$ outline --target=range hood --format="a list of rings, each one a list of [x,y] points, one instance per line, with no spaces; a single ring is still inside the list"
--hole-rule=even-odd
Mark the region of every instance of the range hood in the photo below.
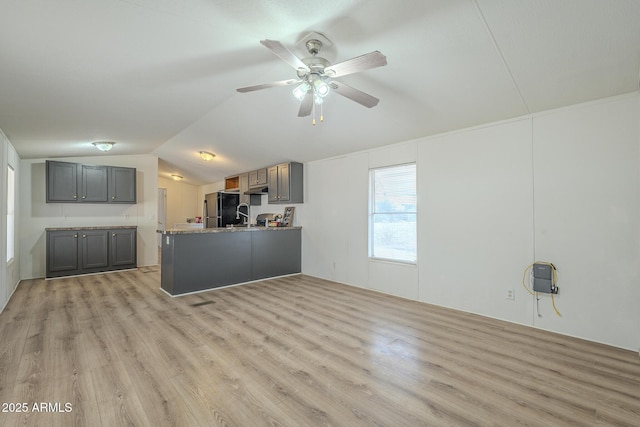
[[[266,186],[262,186],[264,187],[256,187],[248,190],[243,193],[245,195],[254,195],[258,194],[259,195],[268,193],[268,187]]]

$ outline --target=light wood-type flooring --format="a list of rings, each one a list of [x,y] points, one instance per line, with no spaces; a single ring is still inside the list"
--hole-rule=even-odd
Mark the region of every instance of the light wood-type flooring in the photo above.
[[[151,267],[132,271],[54,280],[29,280],[21,283],[0,318],[0,401],[7,412],[0,412],[0,426],[324,426],[447,426],[484,425],[517,426],[640,425],[640,359],[636,353],[305,276],[292,276],[171,299],[159,289],[159,269]]]

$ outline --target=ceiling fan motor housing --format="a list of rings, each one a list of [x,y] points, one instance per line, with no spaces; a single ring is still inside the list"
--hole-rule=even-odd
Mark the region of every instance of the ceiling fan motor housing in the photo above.
[[[322,42],[316,39],[310,39],[305,44],[307,49],[310,54],[314,56],[318,54],[322,47],[323,46]]]

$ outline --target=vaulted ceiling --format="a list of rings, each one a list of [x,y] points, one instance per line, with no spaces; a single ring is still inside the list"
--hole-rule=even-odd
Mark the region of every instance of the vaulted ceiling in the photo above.
[[[638,90],[640,66],[640,0],[331,0],[234,1],[228,0],[3,0],[0,6],[0,126],[23,159],[97,155],[91,141],[109,140],[117,143],[107,155],[152,154],[160,158],[160,175],[178,173],[194,184],[215,182],[230,174],[289,160],[304,162]],[[323,105],[325,122],[312,126],[310,117],[297,118],[299,104],[288,86],[238,94],[235,88],[297,77],[294,70],[258,42],[263,39],[278,40],[299,56],[308,56],[300,42],[310,31],[320,32],[334,44],[321,53],[333,64],[377,49],[387,56],[388,65],[338,79],[381,100],[372,110],[330,92]],[[215,161],[203,162],[197,155],[201,149],[217,154]]]

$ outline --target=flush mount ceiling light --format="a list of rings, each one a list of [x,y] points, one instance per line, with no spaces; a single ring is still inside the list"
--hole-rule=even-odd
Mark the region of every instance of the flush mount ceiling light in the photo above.
[[[199,154],[203,161],[208,161],[212,160],[215,156],[215,154],[205,151],[200,151]]]
[[[176,174],[172,174],[171,176],[174,181],[180,181],[184,178],[181,176]]]
[[[104,152],[107,152],[112,149],[115,142],[103,141],[98,141],[92,143],[95,147]]]

